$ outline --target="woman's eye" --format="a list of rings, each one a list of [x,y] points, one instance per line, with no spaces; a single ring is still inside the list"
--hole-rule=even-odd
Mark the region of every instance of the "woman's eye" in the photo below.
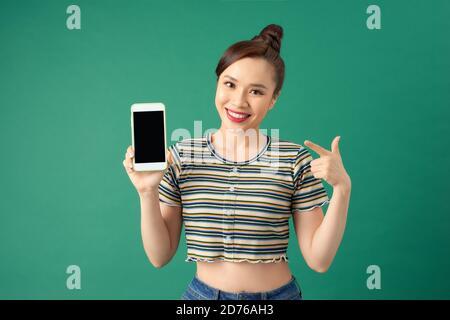
[[[234,87],[234,83],[227,81],[223,83],[225,84],[224,85],[230,88],[233,88]],[[255,92],[256,95],[263,95],[263,92],[262,92],[258,90],[251,90],[251,92]]]

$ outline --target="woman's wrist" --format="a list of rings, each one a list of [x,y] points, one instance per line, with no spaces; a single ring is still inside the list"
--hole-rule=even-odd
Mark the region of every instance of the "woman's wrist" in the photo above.
[[[340,193],[343,195],[349,195],[351,191],[351,181],[349,177],[348,177],[345,182],[338,185],[334,186],[333,191],[336,192]]]
[[[142,199],[146,199],[155,197],[155,195],[158,195],[159,197],[159,190],[158,185],[157,187],[153,187],[148,189],[144,191],[138,192],[140,198]]]

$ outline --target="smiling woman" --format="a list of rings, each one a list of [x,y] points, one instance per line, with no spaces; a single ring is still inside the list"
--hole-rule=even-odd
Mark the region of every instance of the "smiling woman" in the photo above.
[[[241,41],[232,45],[225,51],[216,68],[217,79],[215,104],[222,122],[219,131],[212,136],[212,143],[228,158],[239,161],[256,154],[264,147],[267,138],[259,132],[259,127],[269,110],[273,108],[280,93],[284,81],[285,65],[280,53],[283,30],[280,26],[272,24],[265,27],[260,34],[249,40]]]
[[[273,140],[260,132],[259,127],[266,115],[274,106],[282,88],[285,66],[280,54],[283,31],[280,26],[271,24],[264,28],[261,33],[250,40],[241,41],[232,45],[225,51],[216,68],[217,81],[215,104],[221,120],[220,130],[197,141],[191,150],[186,141],[175,146],[174,153],[182,162],[198,153],[206,154],[207,158],[197,172],[192,165],[178,173],[190,177],[192,185],[184,184],[186,192],[183,201],[183,217],[187,233],[188,253],[187,261],[196,261],[198,271],[182,297],[186,299],[301,299],[300,288],[289,269],[286,252],[289,233],[288,219],[291,215],[292,205],[293,175],[300,177],[298,170],[307,157],[306,152],[299,153],[299,145]],[[315,192],[315,198],[305,197],[302,206],[311,207],[325,203],[328,199],[320,181],[315,181],[308,189]],[[273,171],[274,160],[279,168],[278,174]]]
[[[186,262],[196,262],[197,272],[182,295],[182,299],[205,299],[228,300],[233,299],[302,300],[301,288],[288,266],[289,219],[293,217],[298,242],[306,262],[315,271],[324,272],[330,265],[341,239],[345,223],[349,194],[349,180],[342,165],[336,140],[331,152],[311,143],[310,147],[323,157],[312,165],[312,155],[302,145],[264,135],[259,128],[262,121],[274,106],[282,88],[285,66],[280,54],[283,31],[279,25],[268,25],[253,39],[235,43],[226,50],[216,68],[217,81],[215,104],[222,124],[217,132],[198,138],[182,140],[169,147],[169,166],[158,185],[159,199],[154,187],[160,176],[147,178],[151,187],[140,194],[142,217],[142,236],[145,250],[152,264],[159,268],[168,263],[177,250],[183,223],[185,228],[187,251]],[[322,206],[330,201],[319,177],[330,180],[334,186],[338,186],[328,209],[327,219],[323,218]],[[133,173],[133,181],[139,178]]]

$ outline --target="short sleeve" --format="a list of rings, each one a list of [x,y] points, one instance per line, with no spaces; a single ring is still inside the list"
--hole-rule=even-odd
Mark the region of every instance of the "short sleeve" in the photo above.
[[[294,192],[292,198],[292,204],[291,209],[292,213],[297,212],[309,211],[316,207],[322,206],[327,203],[329,203],[329,199],[326,190],[323,185],[321,179],[315,178],[311,171],[310,163],[313,159],[309,151],[305,148],[301,147],[298,152],[294,162],[293,174],[294,186]]]
[[[181,195],[179,185],[179,180],[181,169],[181,162],[178,150],[175,144],[169,147],[169,151],[172,155],[173,163],[169,165],[159,185],[159,200],[164,203],[171,206],[181,206]]]

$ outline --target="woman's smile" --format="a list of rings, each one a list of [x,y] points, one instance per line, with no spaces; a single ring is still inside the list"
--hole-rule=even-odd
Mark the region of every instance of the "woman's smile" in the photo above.
[[[234,122],[239,123],[246,121],[246,120],[252,115],[247,113],[237,112],[233,111],[227,108],[225,108],[226,110],[228,119],[229,119]]]

